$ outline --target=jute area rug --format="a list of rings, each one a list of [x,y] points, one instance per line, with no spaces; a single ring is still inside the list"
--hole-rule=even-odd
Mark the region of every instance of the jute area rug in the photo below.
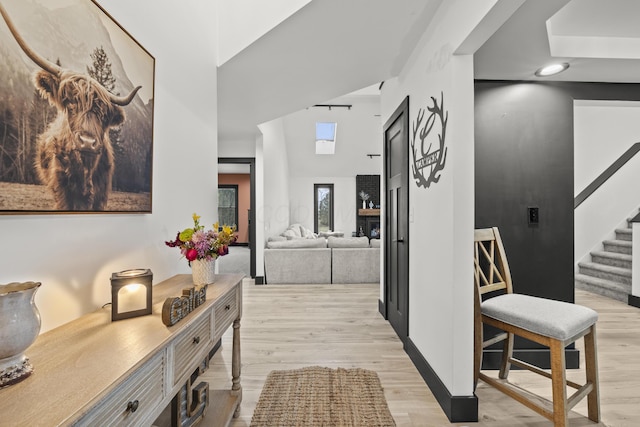
[[[387,405],[381,384],[376,372],[363,369],[335,369],[315,366],[294,370],[283,370],[270,372],[261,393],[252,418],[251,427],[287,427],[294,426],[327,427],[331,426],[350,427],[388,427],[396,425]]]

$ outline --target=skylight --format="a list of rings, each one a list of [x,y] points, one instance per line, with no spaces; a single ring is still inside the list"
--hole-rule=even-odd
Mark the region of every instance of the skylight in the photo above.
[[[335,154],[335,147],[336,133],[337,123],[333,122],[316,122],[316,154]]]

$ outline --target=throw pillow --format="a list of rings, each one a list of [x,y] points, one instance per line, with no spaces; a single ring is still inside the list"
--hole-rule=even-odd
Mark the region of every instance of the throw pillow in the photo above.
[[[290,229],[286,229],[281,235],[282,236],[289,240],[295,239],[296,238],[300,238],[300,236],[296,234],[293,230]]]
[[[296,237],[300,238],[303,237],[302,231],[302,226],[299,224],[293,224],[289,226],[288,230],[294,231],[292,232],[295,233]]]

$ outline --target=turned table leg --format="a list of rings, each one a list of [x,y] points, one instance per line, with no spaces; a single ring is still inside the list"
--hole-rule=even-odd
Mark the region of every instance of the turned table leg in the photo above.
[[[238,395],[238,401],[236,409],[234,413],[234,417],[238,417],[240,410],[240,406],[242,399],[242,388],[240,383],[241,367],[241,359],[240,336],[240,317],[233,322],[233,339],[232,362],[232,394]]]

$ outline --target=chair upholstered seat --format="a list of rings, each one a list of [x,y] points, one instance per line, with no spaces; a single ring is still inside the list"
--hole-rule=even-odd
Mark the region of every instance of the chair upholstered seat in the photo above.
[[[567,427],[570,411],[581,399],[586,398],[588,418],[597,423],[600,419],[596,334],[597,312],[587,307],[545,298],[514,293],[511,275],[500,233],[496,227],[474,230],[474,385],[480,379],[554,422],[554,427]],[[507,380],[512,364],[551,380],[552,400]],[[566,378],[565,348],[580,338],[584,339],[584,360],[586,381],[581,385]],[[514,356],[514,343],[516,335],[545,347],[549,350],[549,370]],[[497,377],[482,372],[482,359],[484,349],[499,342],[503,343],[500,369]],[[495,327],[502,332],[484,339],[484,325]],[[572,388],[576,391],[569,396],[566,388]]]
[[[565,302],[520,294],[504,294],[488,299],[481,303],[481,311],[483,315],[513,325],[531,332],[564,341],[577,335],[588,328],[598,320],[598,313],[587,307]]]

